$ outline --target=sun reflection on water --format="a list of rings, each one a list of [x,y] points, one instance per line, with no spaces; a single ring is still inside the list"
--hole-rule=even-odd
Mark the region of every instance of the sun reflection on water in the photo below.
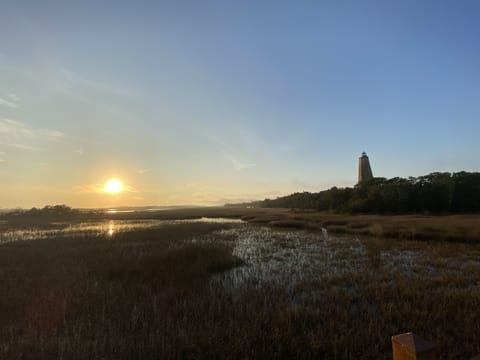
[[[114,230],[114,222],[112,221],[110,221],[108,229],[108,232],[107,232],[109,236],[113,236]]]
[[[198,222],[207,223],[242,223],[242,219],[218,218],[213,218],[204,217],[196,219],[168,220],[153,219],[139,220],[118,220],[90,221],[74,223],[55,223],[59,228],[47,229],[33,227],[31,228],[10,229],[4,230],[0,229],[0,244],[16,241],[27,240],[31,240],[71,236],[105,236],[111,238],[122,233],[140,230],[153,229],[165,226],[172,226]]]

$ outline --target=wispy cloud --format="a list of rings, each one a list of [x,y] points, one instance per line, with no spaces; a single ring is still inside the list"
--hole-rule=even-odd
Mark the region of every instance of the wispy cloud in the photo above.
[[[81,185],[75,186],[73,190],[75,193],[86,194],[105,194],[105,184],[97,183],[93,184],[91,184]],[[131,186],[127,184],[122,184],[122,193],[138,193],[138,190]]]
[[[42,70],[41,75],[34,74],[33,77],[39,77],[43,80],[44,79],[47,85],[51,90],[79,101],[87,103],[94,103],[97,107],[100,103],[106,110],[116,111],[107,99],[114,97],[122,97],[131,95],[131,93],[125,86],[113,84],[96,79],[88,77],[80,73],[61,66],[54,66]]]
[[[24,150],[35,151],[39,151],[40,149],[39,147],[33,146],[28,145],[19,143],[15,143],[1,142],[1,140],[0,139],[0,144],[5,145],[10,147],[19,149]]]
[[[2,145],[25,150],[40,150],[37,146],[31,144],[31,142],[40,140],[47,141],[54,141],[64,137],[64,133],[58,130],[35,128],[19,121],[3,118],[5,119],[0,119],[0,145]]]
[[[2,106],[10,108],[17,109],[18,107],[19,106],[15,103],[11,101],[1,98],[0,99],[0,106]]]
[[[149,172],[151,170],[149,169],[138,169],[136,172],[141,175],[142,175]]]
[[[77,148],[79,149],[75,149],[73,152],[81,156],[82,155],[85,153],[83,148]]]
[[[63,67],[56,70],[57,72],[58,78],[62,80],[64,85],[66,85],[69,89],[73,87],[80,87],[86,89],[94,90],[100,92],[118,94],[128,94],[129,92],[123,87],[117,86],[107,83],[89,78],[78,73],[68,68]]]
[[[229,129],[215,133],[209,132],[203,135],[217,147],[221,155],[232,164],[235,170],[240,171],[257,166],[257,164],[244,159],[252,158],[254,154],[262,153],[260,146],[261,142],[254,133],[247,128],[238,127],[233,130]]]
[[[15,59],[0,52],[0,66],[19,77],[27,79],[36,84],[41,84],[43,90],[50,92],[53,91],[62,95],[65,95],[79,101],[93,103],[98,107],[100,105],[107,110],[116,111],[108,97],[120,97],[131,96],[132,92],[128,84],[107,81],[99,77],[93,77],[87,73],[80,72],[75,69],[71,69],[60,63],[48,59],[42,62],[24,63],[20,64]],[[19,96],[14,93],[10,93],[7,97],[4,93],[2,97],[11,104],[18,106],[17,102],[21,100]]]
[[[15,102],[16,102],[20,101],[20,97],[13,93],[11,93],[7,96],[9,96],[9,98]]]
[[[56,140],[60,138],[64,137],[64,133],[56,130],[42,129],[40,129],[35,131],[37,136],[44,138],[48,140]]]
[[[188,183],[179,191],[171,191],[160,196],[159,197],[165,205],[173,204],[198,205],[218,206],[227,203],[238,203],[264,199],[273,195],[277,195],[282,194],[278,191],[266,191],[268,192],[253,190],[254,186],[241,189],[237,187],[227,186],[223,184],[214,184]]]
[[[97,193],[103,192],[104,186],[100,184],[88,184],[86,185],[78,185],[73,188],[73,191],[76,193],[82,193],[86,194]]]
[[[226,159],[229,160],[236,170],[239,171],[249,168],[254,167],[257,165],[255,163],[251,163],[239,161],[239,160],[229,153],[225,151],[224,150],[223,154]]]

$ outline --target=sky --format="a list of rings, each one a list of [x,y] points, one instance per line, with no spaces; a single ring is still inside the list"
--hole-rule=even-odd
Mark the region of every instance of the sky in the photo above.
[[[75,207],[99,207],[163,205],[212,205],[276,197],[299,191],[319,191],[333,187],[353,186],[357,180],[357,163],[362,150],[368,153],[375,177],[418,176],[437,171],[480,171],[480,21],[480,2],[475,0],[283,1],[182,1],[105,1],[0,0],[0,208],[43,206],[47,204],[65,204]],[[116,195],[103,192],[104,183],[112,177],[121,180],[125,189]]]

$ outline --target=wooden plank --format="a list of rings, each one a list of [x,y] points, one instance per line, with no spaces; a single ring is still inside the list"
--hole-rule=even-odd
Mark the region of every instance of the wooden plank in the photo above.
[[[406,333],[393,336],[392,337],[393,360],[433,360],[437,359],[436,351],[436,347],[434,343],[425,340],[410,331],[409,333]]]

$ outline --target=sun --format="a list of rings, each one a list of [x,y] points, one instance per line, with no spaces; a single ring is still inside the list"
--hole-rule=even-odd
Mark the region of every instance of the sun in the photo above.
[[[117,179],[113,178],[107,181],[103,189],[105,193],[115,194],[120,193],[123,189],[123,185],[121,181]]]

